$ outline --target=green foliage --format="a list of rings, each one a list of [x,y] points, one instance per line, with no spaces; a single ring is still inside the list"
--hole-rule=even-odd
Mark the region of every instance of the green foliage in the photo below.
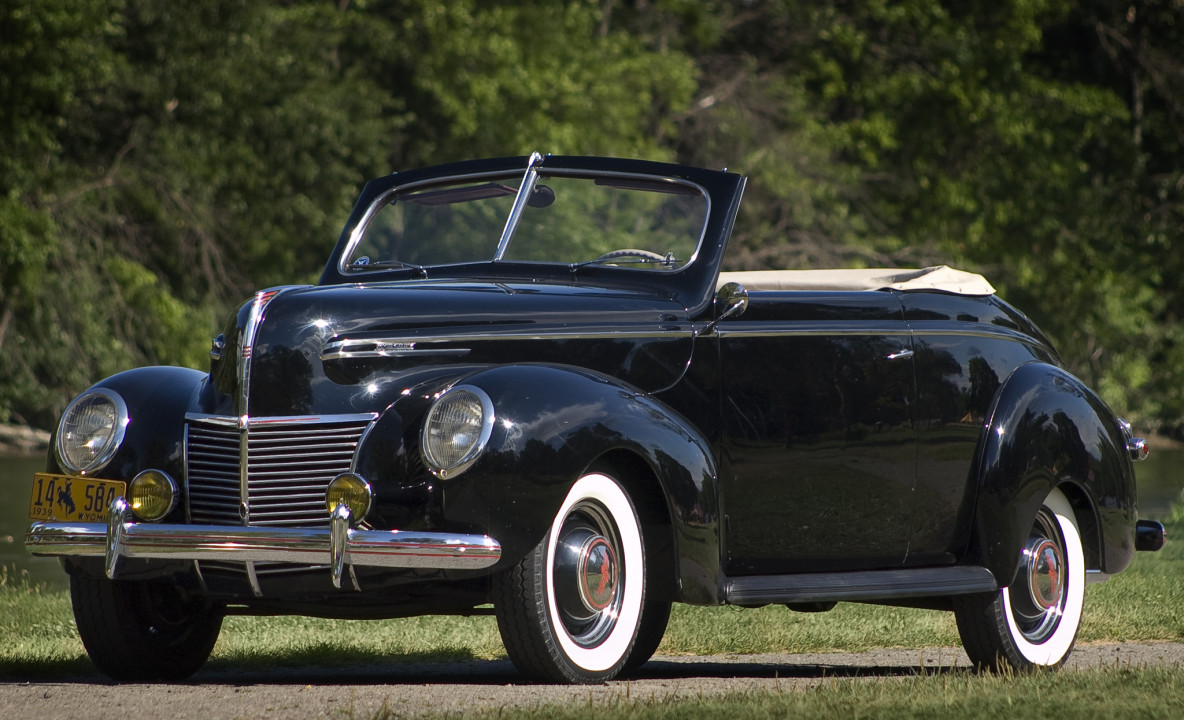
[[[1184,429],[1184,252],[1184,0],[952,2],[948,0],[763,0],[759,2],[458,0],[271,1],[15,0],[0,11],[0,418],[48,426],[70,396],[109,371],[155,362],[200,365],[214,322],[259,286],[314,281],[362,181],[393,170],[470,157],[544,152],[638,156],[734,169],[752,177],[727,264],[732,268],[956,264],[980,271],[1054,336],[1068,365],[1138,424]]]

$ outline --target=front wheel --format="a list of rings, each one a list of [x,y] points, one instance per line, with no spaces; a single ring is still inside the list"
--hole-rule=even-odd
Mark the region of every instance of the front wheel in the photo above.
[[[115,680],[144,682],[181,680],[195,673],[207,660],[220,632],[223,617],[222,610],[199,599],[187,598],[174,586],[164,583],[109,580],[72,575],[70,579],[71,600],[79,635],[92,661],[100,671]]]
[[[645,598],[645,555],[641,529],[633,503],[619,481],[606,474],[595,472],[581,477],[570,490],[545,538],[517,564],[494,578],[495,611],[502,639],[512,663],[524,674],[536,680],[575,683],[603,682],[619,674],[626,665],[637,639]]]
[[[997,593],[959,598],[955,606],[957,623],[964,647],[971,661],[979,668],[1028,670],[1039,667],[1059,667],[1067,658],[1074,645],[1082,616],[1085,579],[1084,559],[1079,531],[1072,507],[1062,492],[1055,488],[1045,500],[1036,517],[1021,556],[1021,566],[1015,582]]]

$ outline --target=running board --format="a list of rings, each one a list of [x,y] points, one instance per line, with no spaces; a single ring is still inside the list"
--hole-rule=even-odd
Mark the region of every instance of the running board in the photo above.
[[[834,601],[888,600],[923,597],[937,597],[992,592],[999,588],[989,569],[976,566],[954,566],[948,567],[824,573],[810,573],[728,578],[725,583],[725,601],[735,605],[753,605]]]

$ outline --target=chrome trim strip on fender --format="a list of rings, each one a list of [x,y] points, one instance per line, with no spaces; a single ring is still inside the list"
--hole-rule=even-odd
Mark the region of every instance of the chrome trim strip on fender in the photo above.
[[[782,322],[748,322],[740,321],[734,324],[725,324],[716,328],[717,335],[722,338],[778,337],[801,336],[909,336],[913,334],[903,321],[870,321],[866,322],[848,321],[837,322],[825,321],[808,321],[789,324]]]

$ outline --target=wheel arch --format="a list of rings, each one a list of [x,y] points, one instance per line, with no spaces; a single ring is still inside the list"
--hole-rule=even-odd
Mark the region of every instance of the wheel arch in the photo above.
[[[629,449],[617,448],[604,453],[589,465],[586,472],[605,471],[622,483],[633,500],[642,530],[647,564],[647,595],[650,599],[678,600],[677,567],[674,530],[670,510],[670,500],[655,469],[639,454]]]
[[[1020,550],[1043,499],[1055,488],[1060,488],[1071,504],[1080,528],[1087,568],[1114,574],[1128,565],[1134,552],[1135,492],[1133,470],[1119,424],[1103,401],[1076,378],[1059,367],[1033,362],[1015,370],[997,394],[981,438],[975,465],[978,502],[974,513],[971,546],[971,558],[991,570],[1001,585],[1009,585],[1019,567]]]
[[[654,541],[657,596],[702,604],[715,604],[719,596],[717,469],[708,443],[686,418],[652,398],[608,376],[569,366],[526,364],[485,369],[459,379],[456,383],[479,387],[490,396],[497,418],[489,443],[481,458],[466,473],[446,482],[445,520],[483,527],[503,545],[503,564],[510,565],[541,541],[572,484],[587,470],[609,465],[622,471],[622,481],[643,500],[636,501],[647,541]]]

